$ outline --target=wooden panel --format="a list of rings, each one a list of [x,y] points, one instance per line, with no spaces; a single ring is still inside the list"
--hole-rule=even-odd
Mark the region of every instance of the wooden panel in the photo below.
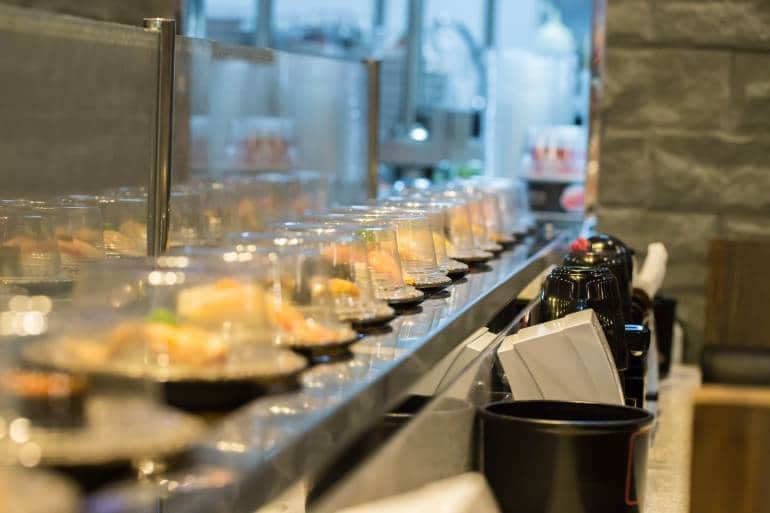
[[[709,255],[709,274],[707,288],[707,298],[705,340],[706,344],[770,347],[770,241],[738,241],[716,240],[711,243]]]
[[[693,433],[693,447],[691,493],[691,513],[770,513],[770,388],[729,387],[712,385],[704,387],[696,393]]]

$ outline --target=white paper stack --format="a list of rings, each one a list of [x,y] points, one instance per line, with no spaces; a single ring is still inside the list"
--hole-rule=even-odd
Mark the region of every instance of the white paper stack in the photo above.
[[[592,310],[586,310],[556,320],[525,328],[505,339],[498,350],[498,356],[506,375],[515,400],[534,400],[541,399],[552,400],[597,402],[623,405],[624,400],[620,379],[606,338],[599,322]]]

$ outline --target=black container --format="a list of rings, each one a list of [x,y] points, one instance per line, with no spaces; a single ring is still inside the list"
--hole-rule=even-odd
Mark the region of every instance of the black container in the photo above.
[[[603,328],[614,357],[615,363],[619,371],[623,372],[628,366],[628,354],[624,339],[624,320],[617,279],[607,267],[561,266],[551,271],[544,281],[540,296],[540,302],[531,314],[531,324],[536,324],[557,319],[582,310],[593,309]]]
[[[677,302],[675,299],[661,296],[656,296],[653,301],[653,307],[655,319],[656,337],[659,361],[659,373],[661,378],[666,377],[670,371],[672,352],[672,344]]]
[[[617,238],[607,234],[600,233],[596,235],[592,236],[587,239],[590,245],[591,251],[602,253],[613,253],[621,257],[626,263],[627,272],[629,277],[633,278],[633,260],[634,250]]]
[[[625,323],[631,323],[632,284],[626,260],[617,252],[599,252],[591,250],[585,251],[574,251],[568,254],[564,260],[564,265],[577,266],[584,266],[593,267],[604,266],[608,267],[618,281],[618,284]]]
[[[629,353],[629,367],[626,372],[624,382],[624,391],[627,405],[642,408],[645,406],[646,389],[645,382],[647,367],[647,357],[649,349],[651,337],[650,331],[646,326],[634,324],[627,324],[625,327],[625,338]]]
[[[481,411],[482,469],[504,513],[600,513],[643,512],[648,448],[653,415],[641,409],[614,405],[549,401],[492,402]]]

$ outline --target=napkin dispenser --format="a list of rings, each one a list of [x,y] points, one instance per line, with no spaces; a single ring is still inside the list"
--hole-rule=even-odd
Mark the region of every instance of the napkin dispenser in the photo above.
[[[620,377],[614,362],[612,352],[596,314],[590,309],[577,312],[555,320],[524,328],[504,340],[498,349],[497,356],[506,375],[514,400],[538,400],[587,401],[621,405],[625,403]]]

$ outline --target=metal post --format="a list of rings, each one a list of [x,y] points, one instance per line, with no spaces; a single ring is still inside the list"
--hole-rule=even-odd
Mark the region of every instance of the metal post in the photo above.
[[[273,30],[272,18],[273,4],[272,0],[257,0],[257,10],[256,30],[255,45],[260,48],[269,48],[272,43],[272,28]]]
[[[187,0],[184,4],[184,9],[181,29],[184,35],[189,37],[202,38],[206,38],[206,21],[204,0]]]
[[[373,29],[377,29],[385,25],[385,18],[386,14],[385,9],[385,0],[375,0],[374,2],[373,25]]]
[[[169,208],[171,181],[173,129],[174,89],[174,70],[176,23],[174,19],[156,18],[145,18],[144,28],[158,33],[159,38],[158,55],[158,79],[156,121],[155,164],[151,170],[148,191],[147,240],[147,256],[157,256],[167,249],[169,225]]]
[[[484,23],[484,44],[485,48],[494,48],[496,40],[496,34],[495,17],[497,4],[497,0],[485,0]]]
[[[605,44],[604,36],[605,32],[607,0],[593,0],[592,24],[591,33],[592,40],[590,60],[591,79],[590,86],[590,96],[588,128],[588,147],[586,169],[585,202],[586,213],[593,213],[598,205],[598,190],[600,167],[602,124],[602,109]]]
[[[366,67],[367,83],[367,150],[368,154],[367,159],[367,193],[368,199],[377,199],[378,189],[379,143],[380,108],[380,97],[381,61],[376,59],[365,59],[363,62]]]
[[[402,125],[407,128],[413,125],[417,120],[418,85],[421,66],[423,21],[424,13],[424,0],[409,0],[408,27],[407,41],[403,107],[401,119]]]

